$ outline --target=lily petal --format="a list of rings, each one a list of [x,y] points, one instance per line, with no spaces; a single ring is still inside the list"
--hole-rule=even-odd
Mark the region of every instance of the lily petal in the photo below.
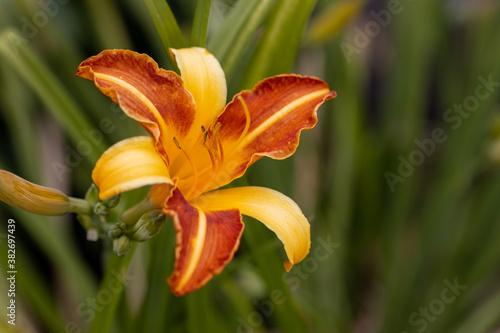
[[[225,76],[222,68],[216,58],[204,48],[195,47],[180,49],[171,49],[181,73],[184,86],[192,95],[195,101],[197,112],[193,127],[198,137],[201,135],[200,129],[202,125],[206,128],[213,122],[216,117],[220,115],[226,105],[227,89]]]
[[[168,163],[167,152],[177,155],[179,151],[175,146],[173,138],[182,139],[187,135],[195,119],[195,104],[192,96],[183,86],[182,80],[175,72],[159,69],[157,63],[146,54],[141,54],[127,50],[106,50],[95,56],[89,58],[80,64],[76,75],[94,81],[97,88],[121,107],[126,114],[137,121],[154,137],[157,148]]]
[[[288,272],[293,265],[303,260],[309,252],[310,246],[310,226],[307,220],[296,203],[288,197],[277,191],[268,188],[260,187],[240,187],[220,190],[208,193],[201,196],[192,201],[192,204],[206,211],[219,210],[237,209],[244,215],[250,216],[264,223],[268,228],[274,232],[284,245],[285,251],[289,260],[284,263],[285,268]]]
[[[115,144],[105,151],[97,162],[91,177],[100,190],[99,199],[105,199],[122,192],[138,188],[147,185],[163,183],[174,185],[173,181],[170,178],[166,164],[155,149],[154,141],[151,137],[145,136],[140,136],[123,140]]]
[[[172,217],[177,231],[177,238],[176,259],[174,271],[168,280],[171,287],[172,292],[179,296],[198,289],[211,279],[213,275],[221,272],[225,266],[232,258],[239,245],[240,239],[244,228],[240,213],[234,209],[206,212],[195,206],[189,204],[184,198],[178,189],[174,189],[172,196],[168,199],[164,212]]]
[[[250,165],[265,155],[275,159],[285,159],[294,153],[299,143],[301,130],[313,128],[317,122],[317,110],[323,102],[336,96],[336,92],[330,90],[327,84],[320,79],[296,75],[280,75],[263,80],[254,87],[252,91],[244,91],[234,97],[232,102],[228,104],[223,114],[219,117],[220,127],[220,136],[225,156],[225,162],[214,184],[205,190],[211,190],[222,186],[243,174]]]

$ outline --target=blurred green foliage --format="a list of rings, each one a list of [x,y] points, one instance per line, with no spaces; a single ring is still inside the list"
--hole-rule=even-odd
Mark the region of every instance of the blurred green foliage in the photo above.
[[[150,241],[140,244],[123,259],[116,258],[108,242],[89,243],[74,216],[51,218],[36,216],[0,205],[1,309],[7,307],[6,246],[7,219],[16,220],[17,286],[16,292],[17,326],[7,325],[3,309],[0,332],[361,332],[493,332],[500,328],[500,241],[500,165],[500,3],[493,0],[402,1],[206,0],[193,1],[133,0],[5,0],[0,2],[0,167],[30,180],[82,198],[89,185],[92,166],[105,148],[117,141],[143,131],[86,80],[73,78],[80,62],[104,49],[127,48],[150,54],[163,68],[171,68],[167,48],[204,44],[220,61],[227,74],[230,95],[268,76],[288,72],[319,76],[338,92],[338,97],[321,107],[318,127],[303,133],[297,154],[284,161],[260,160],[238,184],[263,185],[283,192],[297,201],[312,224],[312,245],[309,257],[286,274],[281,265],[285,253],[276,237],[258,222],[248,219],[240,251],[223,272],[198,291],[179,299],[171,294],[165,280],[173,268],[175,231],[170,222]],[[122,209],[145,193],[136,190],[123,196]]]

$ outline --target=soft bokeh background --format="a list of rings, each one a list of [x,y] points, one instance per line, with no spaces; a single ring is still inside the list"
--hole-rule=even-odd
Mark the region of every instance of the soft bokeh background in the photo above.
[[[297,154],[284,161],[261,160],[235,185],[253,184],[280,190],[297,201],[312,224],[312,246],[308,258],[286,275],[281,263],[285,255],[279,240],[258,222],[246,219],[246,229],[236,258],[201,290],[179,299],[171,294],[165,281],[173,268],[174,230],[170,223],[152,240],[137,246],[134,254],[118,261],[107,241],[87,242],[84,231],[72,214],[58,218],[40,217],[0,204],[0,284],[1,332],[407,332],[500,332],[500,107],[500,3],[495,0],[391,0],[387,1],[269,0],[211,0],[207,46],[221,61],[229,81],[229,96],[267,76],[288,72],[317,76],[327,81],[339,96],[319,109],[320,122],[314,130],[303,132]],[[181,39],[160,39],[145,4],[161,6],[162,0],[0,0],[0,167],[34,182],[59,189],[76,197],[83,197],[90,184],[92,167],[104,149],[118,140],[141,133],[141,129],[87,81],[73,76],[80,61],[105,49],[126,48],[150,54],[163,68],[171,68],[164,46],[178,47]],[[16,326],[7,325],[6,243],[7,219],[16,220]],[[193,22],[199,23],[189,44],[203,43],[203,15],[195,17],[196,1],[167,1],[188,42]],[[145,193],[138,190],[122,199],[122,208]],[[176,26],[172,19],[165,19],[167,28]],[[210,1],[199,1],[201,8]]]

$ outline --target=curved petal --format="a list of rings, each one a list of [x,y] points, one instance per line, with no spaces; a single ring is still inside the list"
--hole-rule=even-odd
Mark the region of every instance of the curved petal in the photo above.
[[[317,110],[323,102],[336,96],[336,92],[330,90],[327,84],[318,78],[295,75],[280,75],[263,80],[254,87],[252,91],[244,91],[234,97],[232,102],[228,104],[223,114],[219,117],[220,127],[219,133],[224,153],[224,163],[218,173],[216,182],[205,190],[211,190],[223,186],[244,173],[247,167],[265,155],[275,159],[283,159],[293,154],[298,146],[301,130],[313,128],[317,122]]]
[[[173,141],[173,136],[180,140],[187,135],[195,119],[195,104],[192,96],[183,86],[182,80],[175,72],[159,69],[157,63],[146,54],[141,54],[127,50],[106,50],[95,56],[89,58],[80,64],[76,75],[94,81],[95,85],[107,96],[117,103],[127,115],[137,121],[154,137],[157,148],[168,163],[167,153],[177,156],[179,152]]]
[[[193,291],[201,287],[211,279],[213,275],[221,272],[225,266],[232,258],[238,247],[244,227],[240,213],[234,209],[214,211],[207,212],[189,204],[184,198],[177,188],[168,200],[163,211],[173,218],[177,233],[176,261],[174,271],[168,280],[173,293],[180,296]]]
[[[193,164],[197,169],[202,169],[211,164],[211,159],[204,144],[204,131],[201,129],[207,129],[211,128],[214,122],[224,109],[226,103],[227,91],[225,76],[223,71],[217,59],[205,49],[198,47],[180,49],[171,49],[172,54],[175,59],[180,70],[184,86],[193,96],[196,106],[196,114],[189,135],[179,143],[185,152],[189,152],[190,156],[191,162],[187,160],[184,154],[179,154],[175,160],[173,158],[170,167],[172,176],[179,177],[179,187],[183,189],[183,193],[186,194],[186,187],[191,189],[192,181],[184,182],[185,179],[193,175],[192,167],[185,167]]]
[[[227,89],[225,77],[223,70],[216,58],[204,48],[196,47],[181,49],[170,49],[174,57],[180,70],[184,86],[192,95],[195,101],[197,112],[194,122],[193,128],[198,136],[202,135],[200,129],[202,125],[207,129],[215,118],[220,115],[226,105],[227,93]]]
[[[104,199],[122,192],[138,188],[147,185],[162,183],[174,184],[170,178],[168,170],[165,163],[155,149],[154,140],[150,137],[143,136],[139,137],[134,137],[118,142],[105,151],[97,162],[92,174],[92,178],[94,182],[98,187],[100,191],[99,198]]]
[[[310,226],[307,220],[296,203],[288,197],[277,191],[271,189],[260,187],[239,187],[214,191],[201,196],[192,201],[192,204],[206,211],[217,210],[237,209],[244,215],[250,216],[264,223],[268,228],[274,232],[284,245],[285,251],[289,260],[284,263],[285,268],[288,272],[293,265],[303,260],[309,252],[310,246]]]

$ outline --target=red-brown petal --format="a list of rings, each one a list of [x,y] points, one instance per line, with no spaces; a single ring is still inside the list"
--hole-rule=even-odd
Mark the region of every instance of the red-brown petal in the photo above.
[[[216,182],[208,190],[214,189],[224,185],[243,174],[250,165],[265,155],[275,159],[285,159],[294,153],[299,143],[301,130],[313,128],[317,122],[317,110],[324,101],[336,97],[336,91],[330,91],[328,84],[318,78],[295,75],[279,75],[261,81],[250,91],[244,91],[236,95],[219,118],[221,124],[220,133],[225,156],[225,162]],[[248,108],[248,114],[246,114],[241,98]],[[249,123],[248,131],[244,132],[248,121]]]
[[[178,150],[174,145],[173,136],[180,140],[189,132],[195,116],[195,108],[193,97],[183,86],[182,79],[174,72],[160,69],[155,61],[146,54],[141,54],[127,50],[107,50],[82,62],[78,68],[76,75],[94,81],[95,85],[107,96],[120,106],[127,115],[140,123],[155,139],[157,149],[164,155],[167,151],[178,155]]]
[[[174,294],[180,296],[193,291],[203,286],[216,274],[220,273],[228,262],[232,259],[238,247],[244,227],[239,211],[235,209],[219,211],[204,211],[188,203],[177,188],[167,202],[164,211],[173,218],[177,233],[176,259],[174,270],[168,281]]]

